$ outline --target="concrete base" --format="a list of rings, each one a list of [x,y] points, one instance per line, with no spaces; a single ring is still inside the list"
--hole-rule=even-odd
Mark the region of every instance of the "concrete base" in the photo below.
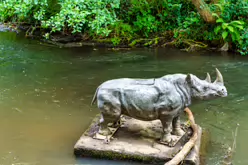
[[[104,140],[95,139],[95,135],[99,128],[98,124],[99,120],[99,114],[94,119],[89,127],[80,138],[77,142],[74,147],[74,153],[76,157],[90,157],[108,159],[115,159],[133,161],[139,161],[147,163],[159,163],[163,164],[171,159],[175,154],[179,152],[182,146],[187,142],[190,137],[192,133],[192,129],[187,129],[185,135],[179,139],[178,143],[173,147],[169,147],[163,144],[160,144],[159,141],[161,136],[162,128],[161,122],[157,120],[150,122],[137,120],[129,117],[125,117],[125,122],[118,129],[114,134],[112,138],[109,143]],[[197,144],[186,157],[183,163],[185,165],[199,165],[199,154],[202,129],[198,126],[199,130]]]

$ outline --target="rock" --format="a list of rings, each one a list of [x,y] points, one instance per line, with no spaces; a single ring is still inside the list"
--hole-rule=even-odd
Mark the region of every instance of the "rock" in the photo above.
[[[0,32],[14,32],[19,33],[19,32],[16,27],[5,24],[0,22]]]
[[[10,28],[9,28],[5,25],[0,22],[0,32],[3,32],[10,31]]]
[[[225,52],[229,50],[229,46],[228,42],[224,42],[226,43],[220,48],[220,51],[224,51]]]
[[[158,142],[160,138],[162,129],[161,124],[159,120],[152,121],[150,122],[146,121],[142,121],[131,118],[125,118],[124,124],[120,127],[118,129],[113,136],[113,138],[107,143],[103,140],[94,139],[93,137],[99,128],[98,124],[99,118],[98,114],[94,119],[89,127],[83,134],[77,142],[74,147],[74,153],[76,157],[88,157],[110,159],[115,159],[131,161],[137,161],[146,163],[150,163],[154,162],[163,164],[171,159],[182,147],[188,140],[192,133],[192,129],[188,129],[186,134],[181,137],[178,142],[174,147],[169,147]],[[198,126],[199,130],[198,134],[199,138],[198,138],[196,146],[192,149],[183,162],[184,164],[199,165],[199,153],[201,141],[201,134],[202,130],[200,126]]]

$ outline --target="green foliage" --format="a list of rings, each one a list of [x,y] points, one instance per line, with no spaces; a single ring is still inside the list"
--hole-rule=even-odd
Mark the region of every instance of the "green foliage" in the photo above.
[[[238,52],[242,55],[248,55],[248,27],[243,31],[242,35],[243,34],[241,37],[241,41],[238,46]]]
[[[65,0],[59,4],[61,4],[61,8],[60,12],[53,16],[48,20],[42,22],[42,26],[45,28],[52,28],[52,32],[61,31],[62,29],[71,31],[72,33],[81,32],[85,32],[89,30],[91,34],[106,36],[112,31],[108,29],[108,25],[115,23],[116,17],[114,9],[119,7],[119,0],[91,0],[87,1],[75,0]],[[106,6],[110,6],[109,8]]]
[[[229,41],[236,42],[240,42],[241,30],[245,29],[244,28],[244,22],[242,21],[231,21],[230,23],[226,23],[222,18],[218,18],[216,21],[218,24],[214,30],[214,31],[216,34],[220,34],[221,32],[222,39],[227,42],[231,42]]]
[[[139,15],[138,14],[137,19],[134,23],[134,32],[138,32],[142,31],[146,37],[149,37],[149,34],[152,33],[156,32],[158,31],[159,23],[153,15],[149,14],[146,14],[141,16]]]
[[[72,33],[89,31],[93,35],[97,35],[106,36],[112,31],[107,27],[112,24],[117,20],[116,15],[114,9],[118,8],[120,1],[118,0],[90,0],[86,1],[80,0],[62,0],[58,2],[55,0],[19,0],[6,0],[0,3],[0,15],[1,21],[7,21],[20,22],[24,21],[33,22],[39,22],[43,28],[47,28],[51,29],[51,32],[64,31],[68,31]]]
[[[163,31],[167,30],[171,30],[179,26],[184,18],[185,17],[180,15],[184,14],[188,12],[184,10],[180,10],[183,8],[183,2],[185,6],[189,6],[189,4],[193,5],[192,4],[182,0],[166,0],[162,1],[152,0],[122,0],[120,6],[120,10],[117,10],[118,19],[119,18],[121,18],[124,22],[129,24],[133,26],[133,31],[141,36],[143,36],[147,37],[155,33],[163,32]]]
[[[205,22],[197,11],[191,0],[108,0],[0,0],[0,21],[21,23],[22,22],[28,23],[35,27],[40,26],[45,32],[44,37],[48,39],[50,35],[59,32],[66,35],[80,33],[97,40],[111,41],[114,45],[127,44],[134,46],[140,41],[139,44],[146,42],[142,45],[148,46],[155,45],[162,42],[154,39],[168,33],[174,33],[168,38],[176,41],[176,46],[185,47],[192,43],[200,45],[199,43],[209,44],[218,43],[217,46],[222,46],[223,41],[232,44],[234,49],[238,51],[243,55],[247,55],[248,41],[248,36],[247,32],[248,26],[248,0],[218,0],[219,4],[210,4],[211,0],[205,0],[209,5],[210,9],[217,18],[216,24],[210,24]]]
[[[127,38],[131,39],[134,35],[134,33],[132,28],[133,27],[126,23],[123,23],[123,21],[117,21],[111,26],[109,27],[114,30],[112,30],[112,34],[114,37],[123,38]]]
[[[198,40],[203,36],[199,35],[199,31],[204,30],[205,25],[199,14],[193,11],[188,14],[187,17],[185,17],[183,22],[182,22],[178,28],[178,30],[175,34],[176,39],[177,37],[177,36],[181,35],[185,39],[189,39],[189,38],[194,40]],[[197,29],[199,30],[196,30]]]
[[[6,0],[0,3],[0,20],[2,21],[6,21],[22,22],[22,21],[31,22],[32,20],[32,18],[37,19],[43,19],[42,15],[44,14],[44,10],[47,6],[47,0]]]
[[[222,4],[223,11],[221,15],[222,18],[228,22],[231,22],[233,20],[243,20],[248,19],[248,1],[246,0],[227,0],[227,2]]]
[[[228,42],[233,44],[233,45],[237,47],[238,52],[242,55],[248,55],[248,46],[247,48],[248,43],[247,39],[248,39],[247,31],[248,25],[248,20],[247,22],[248,16],[248,1],[246,0],[229,0],[229,1],[225,3],[219,4],[218,5],[221,10],[221,14],[220,16],[214,13],[214,15],[218,18],[216,21],[216,26],[214,30],[215,34],[221,36],[222,40],[224,40],[224,42]]]

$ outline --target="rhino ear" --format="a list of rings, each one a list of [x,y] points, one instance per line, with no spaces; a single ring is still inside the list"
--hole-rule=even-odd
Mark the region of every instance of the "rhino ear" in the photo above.
[[[191,75],[189,74],[187,74],[186,78],[186,82],[190,84],[192,83]]]

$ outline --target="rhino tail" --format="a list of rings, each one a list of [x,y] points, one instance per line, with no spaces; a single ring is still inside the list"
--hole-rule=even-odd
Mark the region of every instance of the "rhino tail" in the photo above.
[[[92,100],[91,105],[93,105],[96,100],[97,92],[98,94],[99,87],[97,88]]]

